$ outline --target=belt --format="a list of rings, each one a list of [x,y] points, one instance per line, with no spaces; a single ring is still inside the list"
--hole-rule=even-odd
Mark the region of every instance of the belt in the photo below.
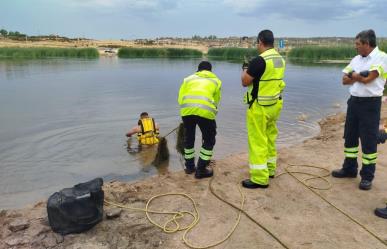
[[[376,97],[363,97],[351,96],[350,99],[357,102],[365,102],[376,101],[380,101],[382,97],[381,96],[379,97],[380,96]]]

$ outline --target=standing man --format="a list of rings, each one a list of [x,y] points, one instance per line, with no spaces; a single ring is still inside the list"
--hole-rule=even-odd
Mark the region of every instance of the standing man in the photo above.
[[[345,125],[344,136],[345,141],[344,146],[345,159],[342,168],[337,170],[332,170],[332,176],[339,178],[357,178],[358,166],[357,160],[358,154],[359,138],[360,138],[362,150],[362,168],[360,172],[361,180],[359,186],[360,190],[367,190],[371,189],[374,176],[375,168],[377,157],[377,140],[380,117],[381,103],[385,80],[383,76],[386,69],[383,63],[385,57],[384,53],[380,51],[376,45],[376,35],[372,29],[363,31],[356,35],[355,45],[358,55],[352,59],[349,65],[342,70],[344,74],[342,80],[343,85],[349,85],[350,97],[347,102],[347,113]],[[364,74],[364,71],[368,71],[368,73]]]
[[[198,71],[194,74],[184,79],[179,92],[178,101],[184,126],[184,147],[185,169],[186,174],[190,174],[194,172],[197,179],[213,176],[213,170],[208,166],[213,153],[213,148],[215,144],[216,128],[216,123],[215,118],[218,111],[218,105],[221,98],[221,82],[215,74],[211,72],[213,66],[207,61],[202,61],[198,66]],[[198,125],[202,133],[202,145],[196,169],[195,164],[195,149],[194,149],[196,124]]]
[[[249,156],[250,178],[242,181],[242,186],[246,188],[267,188],[269,185],[269,177],[274,177],[276,168],[277,153],[275,144],[278,132],[276,125],[278,119],[282,108],[283,102],[281,94],[285,86],[285,82],[283,81],[285,69],[285,61],[279,53],[274,48],[274,36],[272,31],[268,30],[263,30],[258,34],[257,43],[257,47],[260,55],[252,60],[248,63],[244,63],[241,78],[243,87],[249,87],[245,95],[244,101],[248,106],[246,118],[248,137]]]

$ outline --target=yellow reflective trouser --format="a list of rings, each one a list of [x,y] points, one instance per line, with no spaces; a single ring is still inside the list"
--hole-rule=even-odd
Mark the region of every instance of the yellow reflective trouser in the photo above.
[[[247,109],[246,121],[247,125],[248,136],[249,158],[250,176],[250,180],[255,183],[263,185],[267,185],[269,181],[269,176],[274,176],[276,167],[276,160],[277,154],[275,142],[278,134],[278,130],[276,126],[276,122],[280,115],[283,104],[283,100],[279,100],[276,104],[269,106],[261,106],[255,101],[251,107],[252,108]]]

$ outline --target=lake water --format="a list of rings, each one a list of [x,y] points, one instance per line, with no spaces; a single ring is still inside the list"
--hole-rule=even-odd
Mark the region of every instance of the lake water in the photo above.
[[[137,154],[128,153],[125,134],[137,121],[140,112],[148,111],[160,125],[162,135],[167,133],[178,125],[180,121],[178,105],[176,99],[182,79],[196,70],[199,60],[167,59],[132,59],[102,58],[98,60],[77,60],[67,59],[0,61],[0,208],[9,208],[20,207],[38,200],[47,198],[50,194],[63,188],[98,177],[103,177],[106,182],[114,179],[128,181],[139,179],[155,174],[182,169],[181,159],[174,149],[176,137],[174,133],[167,137],[171,156],[170,161],[157,168],[151,165],[155,151],[147,150]],[[287,84],[284,96],[284,107],[279,124],[280,132],[277,145],[284,146],[293,144],[315,135],[319,132],[318,120],[329,114],[343,111],[348,94],[346,88],[341,85],[341,66],[299,66],[288,63],[285,80]],[[240,82],[241,65],[222,61],[213,61],[213,70],[223,82],[222,100],[217,119],[218,132],[214,158],[219,159],[231,154],[248,151],[245,124],[245,107],[242,103],[243,89]],[[199,137],[196,146],[200,148]]]

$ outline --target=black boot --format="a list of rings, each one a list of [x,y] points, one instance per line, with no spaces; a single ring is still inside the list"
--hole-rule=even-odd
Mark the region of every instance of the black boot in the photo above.
[[[387,219],[387,207],[383,208],[376,208],[374,212],[376,216],[386,219]]]
[[[191,174],[195,172],[196,170],[194,159],[194,158],[190,159],[186,159],[185,165],[185,169],[184,170],[186,174]]]
[[[190,166],[192,165],[188,166],[185,166],[185,169],[184,170],[186,174],[191,174],[195,172],[196,170],[196,169],[195,165]]]
[[[208,165],[209,163],[209,161],[205,161],[200,158],[199,158],[196,171],[195,174],[195,178],[199,179],[204,178],[211,177],[213,176],[213,172],[212,168]]]
[[[341,169],[333,170],[332,172],[332,176],[338,178],[356,178],[357,176],[357,172],[349,172],[345,170],[343,168]]]
[[[358,167],[357,160],[356,158],[345,158],[343,165],[341,169],[333,170],[332,172],[332,176],[338,178],[356,178],[357,176],[357,171]]]
[[[255,189],[256,188],[266,188],[270,185],[266,184],[268,185],[263,185],[252,182],[250,179],[247,179],[242,181],[242,186],[245,188]]]
[[[359,184],[359,189],[364,190],[370,190],[372,187],[372,181],[366,180],[364,179],[363,178]]]

